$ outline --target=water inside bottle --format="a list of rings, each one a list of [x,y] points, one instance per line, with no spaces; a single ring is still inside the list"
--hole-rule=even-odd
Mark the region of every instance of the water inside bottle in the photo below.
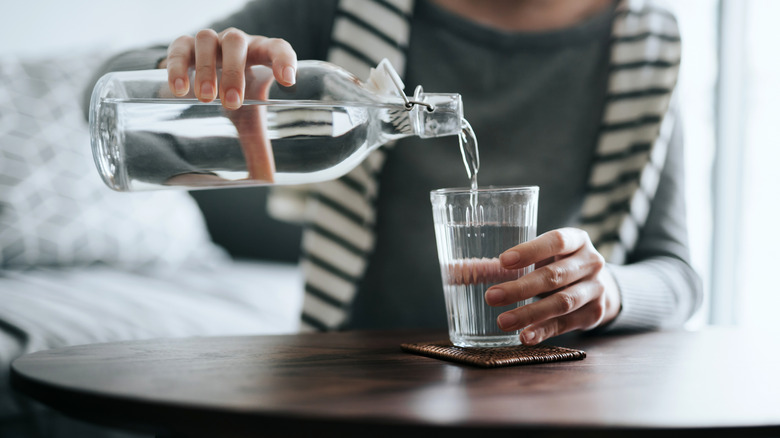
[[[218,102],[207,103],[180,100],[104,99],[101,108],[100,124],[118,124],[114,126],[99,126],[105,158],[100,165],[110,167],[108,173],[114,176],[113,187],[120,190],[140,190],[175,185],[191,188],[243,185],[248,179],[257,183],[300,184],[338,178],[367,157],[372,143],[384,143],[398,134],[397,126],[380,115],[389,113],[386,107],[367,105],[290,104],[247,101],[238,111],[225,111]]]

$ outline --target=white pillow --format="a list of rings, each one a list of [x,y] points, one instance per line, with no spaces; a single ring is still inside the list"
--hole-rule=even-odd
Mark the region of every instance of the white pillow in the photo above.
[[[0,59],[0,268],[16,268],[36,266],[68,266],[100,263],[129,268],[168,268],[224,260],[225,252],[211,242],[203,217],[194,200],[184,190],[140,193],[116,193],[103,184],[95,168],[89,143],[88,128],[81,105],[84,88],[103,58],[95,53],[51,59],[24,60],[13,58]]]

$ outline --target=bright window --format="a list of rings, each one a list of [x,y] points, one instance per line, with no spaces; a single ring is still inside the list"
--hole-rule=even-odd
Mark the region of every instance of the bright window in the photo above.
[[[695,317],[692,325],[697,326],[709,321],[709,304],[712,227],[712,181],[711,176],[715,150],[714,107],[717,82],[718,48],[717,42],[718,4],[717,0],[687,0],[682,2],[669,3],[678,18],[682,43],[682,59],[677,91],[681,109],[686,163],[686,190],[689,236],[693,266],[702,277],[707,298],[703,310]]]
[[[697,322],[759,326],[776,325],[774,313],[780,306],[780,296],[772,272],[780,263],[780,235],[775,224],[780,212],[780,183],[777,168],[780,157],[780,57],[777,53],[780,42],[780,28],[775,21],[780,14],[780,2],[775,0],[687,0],[670,4],[678,15],[683,41],[683,60],[679,86],[685,130],[688,208],[693,264],[703,278],[708,298]]]
[[[780,161],[780,48],[780,28],[776,20],[780,15],[780,0],[752,0],[746,3],[745,20],[745,68],[743,76],[744,101],[745,109],[744,113],[742,143],[736,146],[743,152],[743,181],[741,187],[741,229],[734,232],[740,233],[738,253],[732,266],[722,266],[721,269],[733,269],[738,275],[735,304],[735,319],[739,324],[757,326],[777,326],[776,314],[780,306],[780,294],[774,274],[780,265],[780,233],[777,228],[780,215],[780,173],[777,168]]]

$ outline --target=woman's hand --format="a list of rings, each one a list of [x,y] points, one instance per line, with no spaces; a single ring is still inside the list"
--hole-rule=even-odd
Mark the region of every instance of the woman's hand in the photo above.
[[[160,62],[158,67],[167,69],[169,86],[174,96],[185,96],[192,85],[195,96],[202,102],[210,102],[220,96],[222,105],[228,109],[238,109],[244,101],[245,85],[244,68],[253,65],[265,65],[271,67],[278,82],[286,87],[294,84],[297,65],[297,55],[288,42],[280,39],[249,35],[235,28],[230,28],[218,33],[210,29],[200,30],[196,36],[180,36],[169,46],[167,58]],[[194,84],[190,84],[188,69],[195,66]],[[217,68],[222,68],[221,81],[217,85]]]
[[[485,300],[490,306],[504,306],[534,297],[541,297],[537,301],[503,313],[498,318],[498,326],[505,331],[523,330],[520,337],[524,344],[532,345],[554,336],[578,329],[588,330],[605,324],[617,316],[620,309],[620,296],[617,284],[605,267],[604,258],[595,250],[586,231],[574,228],[564,228],[548,232],[530,241],[516,246],[504,252],[500,257],[501,265],[507,269],[519,269],[536,264],[535,271],[516,280],[495,285],[486,291]]]

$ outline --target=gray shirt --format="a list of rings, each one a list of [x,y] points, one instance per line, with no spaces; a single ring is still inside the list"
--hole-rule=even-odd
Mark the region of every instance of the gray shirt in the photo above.
[[[463,97],[465,115],[479,138],[481,158],[480,185],[539,185],[540,189],[538,233],[565,226],[576,226],[602,115],[608,70],[612,10],[607,10],[571,28],[547,32],[505,33],[464,19],[425,1],[419,0],[414,13],[405,81],[409,90],[420,83],[429,92],[459,92]],[[416,138],[402,139],[390,152],[380,178],[380,193],[377,206],[377,245],[355,301],[348,328],[445,327],[446,323],[429,196],[431,189],[468,185],[456,137],[423,140]],[[682,143],[679,129],[673,136],[666,163],[648,221],[627,266],[609,266],[620,287],[624,306],[613,328],[646,328],[677,324],[687,319],[702,299],[698,278],[689,265],[683,189]],[[284,38],[290,42],[301,59],[324,59],[327,52],[336,0],[297,1],[271,0],[250,2],[243,10],[213,25],[218,31],[232,25],[249,33]],[[107,70],[149,68],[166,53],[161,47],[122,54],[107,65]]]
[[[539,232],[574,224],[584,197],[590,162],[594,152],[605,95],[612,11],[607,11],[573,28],[545,33],[506,33],[476,24],[424,1],[419,3],[414,15],[405,81],[409,88],[421,83],[430,92],[457,92],[462,95],[465,116],[474,127],[480,146],[480,185],[540,185],[538,224]],[[426,139],[412,138],[399,142],[389,155],[381,176],[378,209],[376,249],[354,305],[352,327],[442,327],[446,326],[442,288],[435,245],[429,191],[444,187],[463,187],[469,185],[456,137]]]

